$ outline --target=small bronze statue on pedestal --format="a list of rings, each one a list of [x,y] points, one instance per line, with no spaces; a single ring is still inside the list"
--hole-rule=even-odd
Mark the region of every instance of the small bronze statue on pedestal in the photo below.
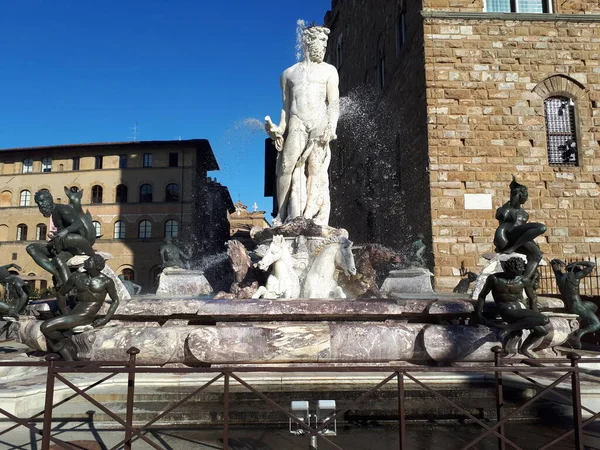
[[[85,261],[83,265],[85,272],[74,272],[61,287],[57,294],[58,303],[61,315],[47,320],[40,327],[47,340],[48,350],[59,354],[66,360],[77,360],[77,352],[71,340],[64,333],[70,331],[76,327],[88,325],[99,328],[109,322],[119,305],[119,299],[113,280],[100,272],[105,267],[105,260],[101,255],[95,254]],[[108,294],[112,302],[106,315],[100,319],[95,319]],[[72,289],[76,289],[76,304],[72,311],[67,308],[66,296]]]
[[[555,275],[557,285],[566,308],[569,313],[578,315],[581,322],[580,328],[572,338],[571,343],[575,349],[581,348],[581,337],[586,334],[595,332],[600,330],[600,321],[596,314],[598,306],[589,301],[582,301],[579,290],[581,280],[592,272],[596,265],[593,261],[580,261],[571,263],[567,265],[562,261],[558,259],[552,259],[551,265]],[[567,272],[561,271],[564,266]],[[584,329],[582,326],[585,323],[587,325]]]
[[[523,254],[527,257],[527,264],[522,278],[532,279],[537,268],[542,259],[543,254],[534,239],[546,232],[546,226],[541,223],[527,223],[530,215],[520,206],[528,200],[528,190],[526,186],[519,184],[513,175],[513,179],[510,185],[510,200],[502,206],[496,212],[496,219],[500,222],[494,237],[494,243],[496,247],[496,252],[500,253],[509,254],[515,252]]]
[[[548,317],[540,313],[537,308],[537,297],[532,280],[524,277],[525,263],[521,257],[511,257],[503,265],[503,272],[489,275],[479,295],[475,313],[475,321],[494,328],[501,328],[498,334],[499,340],[504,341],[513,331],[530,330],[530,334],[518,349],[519,353],[531,358],[537,357],[530,349],[537,341],[548,333],[546,326],[550,323]],[[483,317],[483,309],[486,297],[491,291],[499,314],[506,323],[501,325],[491,322]],[[521,300],[524,290],[530,303],[529,308],[525,308]]]
[[[183,251],[179,247],[172,243],[172,238],[166,237],[164,241],[166,243],[161,246],[159,250],[162,262],[163,269],[169,267],[174,267],[183,269],[187,269],[187,264],[183,261],[191,259],[191,255]]]
[[[412,243],[410,250],[411,253],[408,259],[408,262],[410,266],[426,268],[427,266],[424,255],[425,254],[426,246],[423,241],[425,236],[420,232],[417,236],[417,240]]]
[[[7,291],[7,298],[12,294],[16,294],[17,298],[16,304],[8,304],[10,303],[0,301],[0,318],[4,317],[11,318],[8,320],[16,320],[19,314],[23,313],[27,305],[29,296],[29,285],[18,276],[10,273],[9,269],[14,267],[18,270],[23,270],[17,264],[11,263],[11,264],[0,266],[0,283],[5,284]]]

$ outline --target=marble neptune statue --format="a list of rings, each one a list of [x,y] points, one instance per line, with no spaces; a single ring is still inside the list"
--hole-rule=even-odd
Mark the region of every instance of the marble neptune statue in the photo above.
[[[339,80],[336,68],[324,61],[329,29],[315,26],[304,29],[302,37],[303,60],[284,71],[281,77],[281,84],[283,103],[279,125],[275,125],[267,115],[265,129],[273,141],[278,152],[276,170],[277,214],[273,222],[275,226],[297,217],[312,219],[319,225],[328,225],[330,205],[328,170],[331,155],[329,143],[336,138],[336,131],[339,114]]]

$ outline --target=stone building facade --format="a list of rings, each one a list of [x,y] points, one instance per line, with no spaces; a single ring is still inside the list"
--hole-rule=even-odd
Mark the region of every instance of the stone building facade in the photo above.
[[[234,205],[235,211],[228,216],[230,227],[230,235],[231,239],[239,240],[247,249],[253,249],[256,245],[252,239],[252,230],[264,229],[271,227],[265,216],[266,211],[258,210],[258,206],[255,204],[252,211],[249,211],[247,206],[240,201],[237,201]]]
[[[402,248],[421,231],[432,251],[429,256],[438,290],[450,290],[457,283],[460,266],[473,270],[484,263],[480,255],[493,251],[493,235],[496,227],[495,210],[508,200],[511,176],[529,187],[529,200],[524,206],[533,221],[546,223],[548,231],[537,240],[546,258],[597,255],[600,249],[600,4],[593,0],[376,0],[369,1],[337,0],[325,17],[325,25],[332,29],[327,59],[339,68],[343,110],[338,144],[332,159],[332,199],[334,220],[348,228],[355,240],[372,240]]]
[[[18,274],[30,277],[42,278],[41,287],[52,286],[49,274],[36,265],[26,251],[26,246],[34,241],[46,240],[51,227],[50,221],[41,215],[34,200],[35,191],[49,189],[57,203],[69,203],[64,191],[64,186],[83,189],[82,205],[91,213],[96,225],[98,238],[94,248],[114,256],[108,262],[112,269],[141,285],[144,292],[152,291],[156,276],[160,269],[159,249],[166,236],[174,237],[174,241],[192,249],[195,257],[222,252],[229,233],[227,214],[233,210],[233,204],[227,189],[207,177],[207,172],[219,169],[209,142],[203,139],[177,141],[136,141],[121,143],[105,143],[10,149],[0,150],[0,250],[3,258],[0,264],[16,263],[24,269]]]

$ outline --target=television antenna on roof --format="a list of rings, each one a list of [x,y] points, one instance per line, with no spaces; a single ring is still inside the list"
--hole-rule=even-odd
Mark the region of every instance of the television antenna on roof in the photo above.
[[[134,125],[132,128],[133,136],[129,137],[134,141],[137,141],[138,132],[137,125],[137,120],[136,122],[135,120]]]

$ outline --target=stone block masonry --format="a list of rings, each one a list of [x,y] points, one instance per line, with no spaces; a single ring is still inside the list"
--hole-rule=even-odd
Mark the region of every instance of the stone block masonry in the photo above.
[[[600,191],[599,103],[600,81],[600,22],[468,20],[464,19],[445,20],[425,19],[424,30],[433,242],[435,261],[436,286],[444,290],[452,288],[458,280],[452,275],[462,262],[471,270],[483,264],[473,253],[473,244],[477,245],[477,256],[483,251],[492,251],[493,233],[497,224],[495,210],[508,200],[511,175],[529,187],[530,199],[524,206],[530,214],[530,220],[547,224],[548,232],[537,241],[548,258],[570,255],[590,255],[600,251],[598,240],[600,217],[599,203]],[[549,166],[547,152],[544,98],[549,95],[563,95],[575,99],[579,152],[579,167]],[[491,210],[464,210],[463,194],[491,194],[493,205]],[[574,8],[586,2],[565,2]]]

